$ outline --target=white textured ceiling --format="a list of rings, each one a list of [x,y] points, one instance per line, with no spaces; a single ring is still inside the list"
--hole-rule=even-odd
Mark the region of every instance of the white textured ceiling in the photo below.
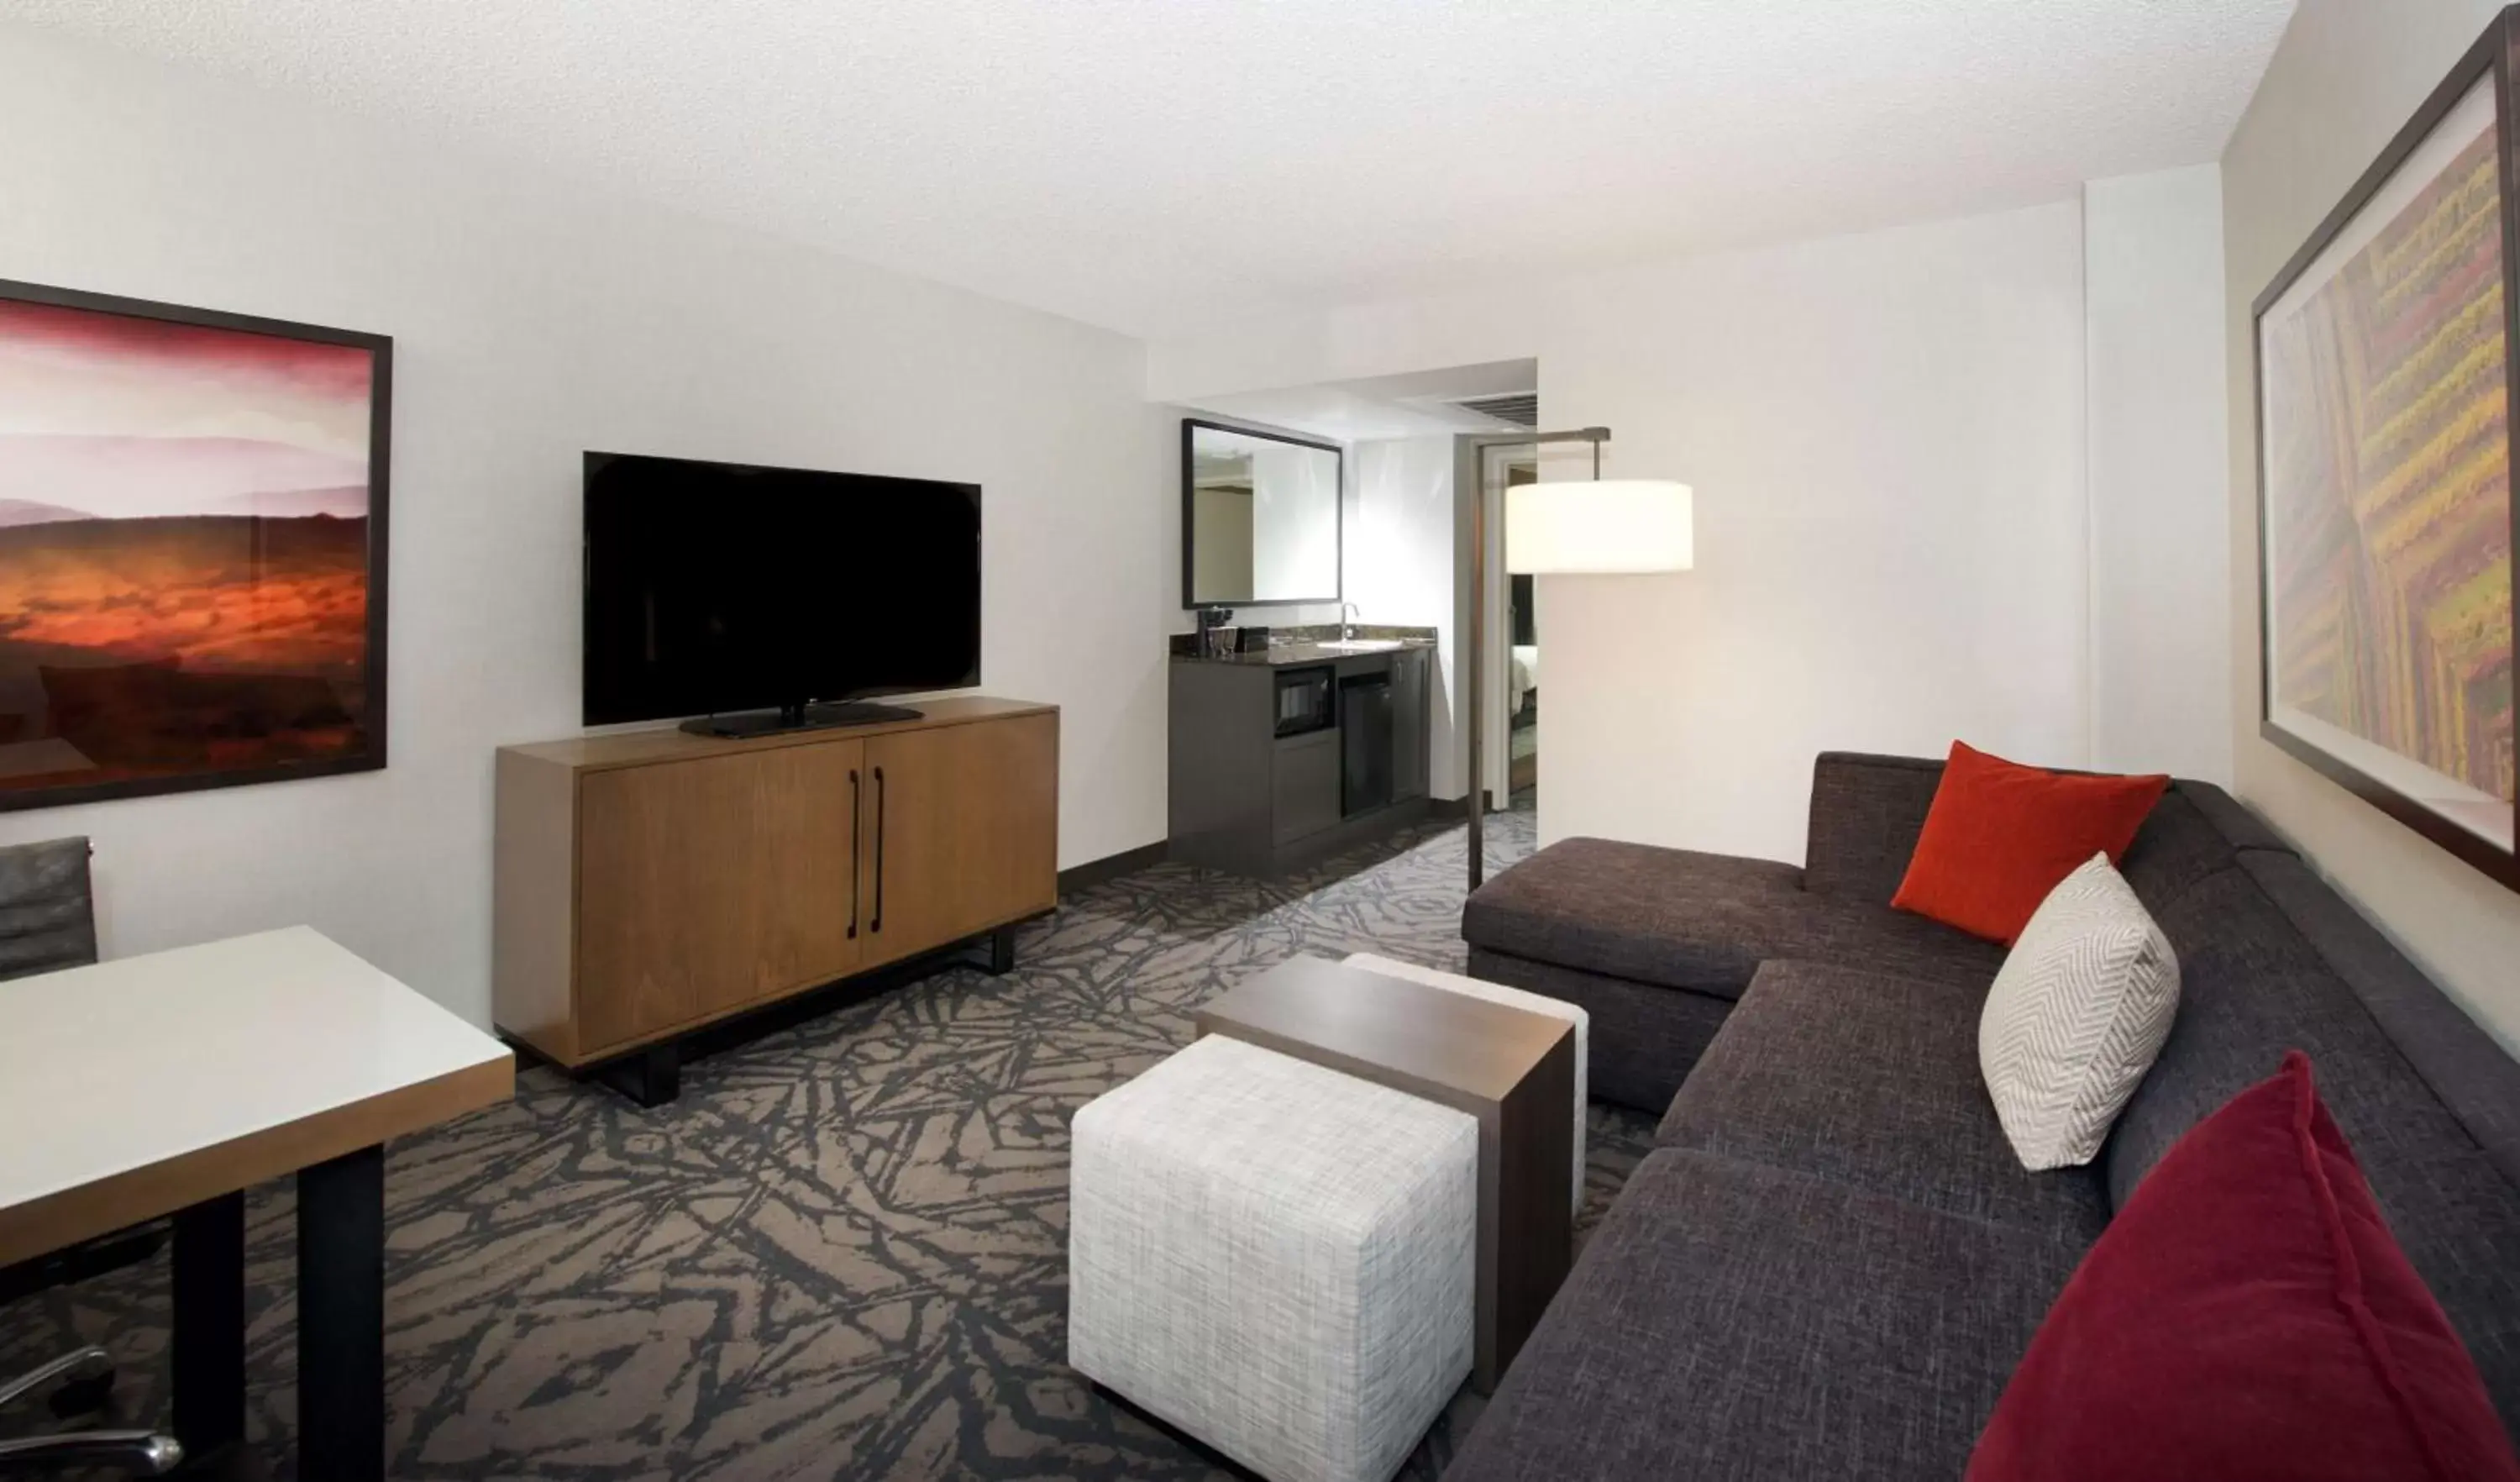
[[[1512,274],[1854,229],[2064,197],[2084,179],[2215,158],[2290,16],[2289,0],[0,0],[5,15],[321,98],[560,172],[1119,330],[1183,333],[1221,319],[1469,285]]]

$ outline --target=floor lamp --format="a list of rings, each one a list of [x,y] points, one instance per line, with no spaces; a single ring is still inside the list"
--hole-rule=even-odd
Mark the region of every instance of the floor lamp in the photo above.
[[[1610,437],[1607,427],[1591,427],[1565,432],[1483,435],[1470,439],[1476,487],[1471,511],[1468,786],[1466,790],[1468,885],[1474,891],[1483,883],[1484,699],[1486,626],[1486,457],[1490,448],[1582,441],[1592,445],[1593,479],[1513,485],[1505,494],[1505,564],[1509,572],[1541,574],[1641,574],[1688,570],[1693,563],[1693,494],[1688,485],[1663,480],[1601,480],[1600,448]]]

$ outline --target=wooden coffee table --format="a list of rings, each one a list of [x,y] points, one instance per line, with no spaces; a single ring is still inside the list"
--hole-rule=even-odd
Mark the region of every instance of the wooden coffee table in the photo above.
[[[1572,1260],[1572,1224],[1567,1193],[1571,1179],[1574,1031],[1571,1023],[1418,982],[1379,974],[1322,959],[1298,957],[1243,982],[1195,1012],[1197,1033],[1227,1035],[1467,1112],[1479,1125],[1474,1384],[1492,1391],[1560,1284]]]

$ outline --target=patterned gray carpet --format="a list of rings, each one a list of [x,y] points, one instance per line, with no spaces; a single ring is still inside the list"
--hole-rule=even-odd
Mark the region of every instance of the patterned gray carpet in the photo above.
[[[1293,954],[1364,951],[1458,967],[1463,831],[1428,829],[1268,886],[1166,865],[1078,894],[1022,935],[1018,970],[1003,979],[961,967],[686,1065],[680,1102],[652,1112],[541,1068],[522,1075],[516,1101],[389,1150],[388,1365],[392,1475],[409,1479],[1198,1478],[1229,1475],[1170,1435],[1102,1399],[1063,1366],[1066,1127],[1073,1109],[1187,1042],[1192,1008],[1250,972]],[[75,1341],[106,1342],[126,1365],[117,1412],[146,1424],[164,1415],[167,1272],[159,1260],[0,1307],[0,1373],[27,1369]],[[249,1200],[249,1423],[260,1470],[293,1478],[293,1216],[288,1188],[277,1185]],[[1587,1231],[1646,1145],[1644,1119],[1595,1108]],[[1477,1398],[1462,1395],[1403,1473],[1431,1479],[1474,1417]],[[1529,852],[1529,815],[1505,815],[1488,831],[1492,869]],[[0,1435],[49,1423],[37,1405],[0,1418]]]

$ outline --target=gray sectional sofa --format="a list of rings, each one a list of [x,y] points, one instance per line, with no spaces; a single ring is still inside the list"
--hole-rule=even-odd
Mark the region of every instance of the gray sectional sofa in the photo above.
[[[2011,1370],[2077,1262],[2144,1174],[2186,1129],[2302,1048],[2400,1242],[2464,1340],[2507,1427],[2520,1433],[2520,1067],[2251,814],[2211,784],[2176,782],[2138,836],[2121,868],[2179,954],[2183,997],[2171,1038],[2093,1166],[2034,1175],[2013,1158],[1983,1089],[1975,1045],[1979,1010],[2003,949],[1888,908],[1941,776],[1940,762],[1831,752],[1817,762],[1805,867],[1576,838],[1551,846],[1475,892],[1462,917],[1473,974],[1580,1003],[1590,1011],[1593,1095],[1663,1115],[1655,1141],[1446,1474],[1448,1482],[1586,1478],[1958,1478]]]

